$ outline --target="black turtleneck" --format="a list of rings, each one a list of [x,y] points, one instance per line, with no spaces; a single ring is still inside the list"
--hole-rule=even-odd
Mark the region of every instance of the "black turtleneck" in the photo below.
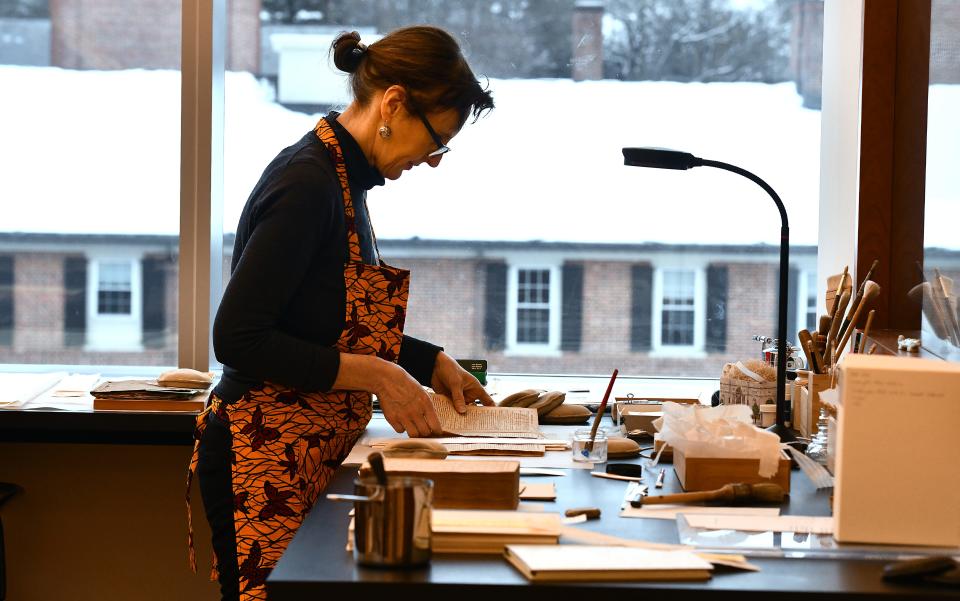
[[[346,306],[343,268],[348,256],[342,194],[328,152],[312,130],[295,144],[283,150],[267,167],[247,200],[238,224],[229,281],[214,322],[213,339],[216,358],[224,364],[224,375],[214,392],[230,403],[264,380],[310,391],[330,391],[339,369],[339,352],[335,345],[343,326]],[[339,115],[333,111],[327,117],[341,145],[353,200],[364,263],[376,263],[371,231],[365,207],[366,191],[385,182],[381,174],[368,162],[357,142],[336,120]],[[429,385],[435,359],[441,348],[404,335],[398,363],[422,384]]]

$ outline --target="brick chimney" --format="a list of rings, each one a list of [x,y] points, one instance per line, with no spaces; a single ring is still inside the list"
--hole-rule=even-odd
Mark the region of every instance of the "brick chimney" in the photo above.
[[[603,78],[603,46],[602,23],[604,8],[602,0],[577,0],[573,8],[572,25],[572,62],[571,76],[574,81],[593,80],[599,80]]]

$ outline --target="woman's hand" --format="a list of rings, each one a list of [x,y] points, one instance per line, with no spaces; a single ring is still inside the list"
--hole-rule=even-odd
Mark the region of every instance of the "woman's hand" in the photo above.
[[[442,432],[441,425],[428,395],[422,386],[404,369],[392,363],[384,362],[394,369],[387,368],[389,372],[375,391],[386,420],[398,432],[407,432],[410,437],[419,437],[440,436]]]
[[[485,406],[495,406],[494,402],[474,376],[465,370],[452,358],[441,351],[437,356],[431,382],[432,388],[437,392],[448,396],[452,401],[455,409],[461,414],[466,411],[466,403],[473,403],[478,400]]]
[[[340,367],[334,389],[343,390],[364,390],[376,394],[385,418],[398,434],[406,431],[410,437],[438,436],[442,434],[442,429],[431,401],[423,387],[405,370],[394,363],[369,355],[356,355],[348,353],[340,353]]]

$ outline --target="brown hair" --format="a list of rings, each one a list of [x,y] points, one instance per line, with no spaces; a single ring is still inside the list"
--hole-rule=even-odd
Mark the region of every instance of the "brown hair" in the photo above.
[[[452,108],[458,110],[461,125],[472,112],[475,121],[483,112],[494,108],[492,93],[480,85],[465,59],[456,40],[444,30],[431,26],[412,26],[395,30],[367,47],[360,42],[360,36],[356,31],[341,33],[331,45],[334,63],[338,69],[350,73],[350,83],[355,100],[361,105],[369,103],[375,92],[397,84],[405,88],[413,103],[408,108],[430,112]]]

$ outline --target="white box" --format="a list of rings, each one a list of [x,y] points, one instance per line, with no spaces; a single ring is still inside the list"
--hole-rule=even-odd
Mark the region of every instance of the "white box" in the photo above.
[[[837,444],[835,496],[835,538],[841,542],[917,545],[960,546],[960,382],[960,364],[919,358],[850,354],[840,364],[840,403]]]

